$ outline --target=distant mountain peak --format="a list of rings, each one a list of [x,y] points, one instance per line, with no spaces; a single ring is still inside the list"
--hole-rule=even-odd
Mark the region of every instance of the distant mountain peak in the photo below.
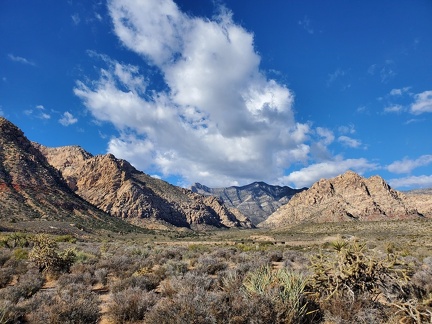
[[[196,182],[191,188],[192,191],[205,195],[211,195],[221,198],[227,206],[239,209],[244,214],[255,224],[257,224],[263,221],[278,208],[289,201],[289,199],[299,192],[303,191],[305,189],[293,189],[287,186],[280,186],[270,185],[261,181],[258,181],[242,186],[234,186],[218,188],[211,188]]]

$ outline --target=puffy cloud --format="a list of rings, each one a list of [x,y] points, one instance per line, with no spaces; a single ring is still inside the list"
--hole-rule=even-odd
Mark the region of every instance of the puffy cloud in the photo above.
[[[317,134],[321,137],[321,142],[327,145],[331,144],[334,140],[335,137],[332,131],[328,129],[321,127],[317,127],[316,130]]]
[[[427,188],[432,187],[432,175],[423,175],[419,176],[412,176],[401,178],[390,179],[388,182],[392,187],[397,188]]]
[[[401,174],[404,173],[409,173],[413,170],[419,167],[424,166],[425,166],[432,163],[432,155],[423,155],[418,158],[414,160],[413,160],[406,158],[400,161],[396,161],[387,166],[387,170],[393,173]]]
[[[74,124],[78,121],[78,119],[74,117],[71,113],[67,112],[64,112],[63,117],[59,119],[59,123],[63,125],[64,126],[68,126]]]
[[[354,134],[356,132],[355,127],[353,124],[348,124],[350,125],[346,125],[338,127],[338,131],[342,134]]]
[[[400,96],[409,91],[411,87],[405,87],[401,88],[396,88],[391,90],[390,93],[391,96]]]
[[[352,148],[357,148],[361,146],[362,144],[360,140],[354,139],[350,137],[344,135],[338,137],[338,142],[339,142],[343,145]]]
[[[294,163],[306,163],[318,152],[326,152],[326,147],[334,141],[334,134],[329,130],[322,128],[312,129],[309,124],[296,122],[293,111],[294,95],[286,86],[268,78],[260,69],[260,57],[254,48],[253,34],[233,22],[231,12],[223,10],[213,19],[191,17],[181,12],[175,3],[169,0],[138,1],[128,0],[111,0],[108,5],[115,33],[123,45],[143,58],[143,66],[122,63],[101,54],[89,52],[92,57],[102,60],[107,67],[100,70],[100,78],[91,82],[77,81],[74,91],[97,121],[111,122],[118,130],[120,135],[109,140],[108,151],[131,162],[137,167],[153,174],[179,175],[185,183],[201,182],[211,186],[223,186],[257,180],[276,181]],[[149,84],[148,65],[159,72],[163,82],[163,87],[153,87]]]
[[[432,112],[432,90],[428,90],[430,91],[425,91],[421,93],[414,95],[415,101],[411,106],[410,109],[411,113],[415,114],[419,114],[427,112]]]
[[[392,105],[384,108],[384,112],[387,113],[399,113],[403,111],[403,106],[401,105],[395,104],[397,105]]]
[[[280,178],[280,183],[288,183],[297,188],[305,187],[309,187],[317,181],[323,178],[331,178],[350,170],[352,170],[362,175],[364,172],[374,170],[378,168],[376,164],[368,162],[365,158],[355,159],[348,159],[344,160],[339,157],[334,160],[319,163],[308,166],[298,171],[294,171],[287,176]]]

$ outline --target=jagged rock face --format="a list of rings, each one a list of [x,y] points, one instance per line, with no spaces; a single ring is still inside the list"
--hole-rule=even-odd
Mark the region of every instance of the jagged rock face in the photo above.
[[[154,220],[160,221],[180,227],[190,227],[198,229],[208,226],[217,227],[251,227],[252,225],[248,219],[239,213],[236,214],[230,210],[219,200],[213,197],[206,197],[188,190],[171,185],[164,181],[149,176],[137,170],[125,160],[116,159],[112,154],[93,156],[78,147],[49,148],[40,146],[38,147],[52,165],[60,171],[70,187],[80,196],[104,211],[139,226],[148,227],[155,226]]]
[[[285,205],[280,208],[259,226],[268,227],[296,224],[303,222],[334,222],[356,220],[366,221],[416,218],[424,216],[417,209],[415,204],[402,193],[392,189],[381,177],[375,176],[365,179],[350,170],[344,174],[329,180],[322,179],[314,184],[311,188],[296,195]]]
[[[432,217],[432,188],[428,188],[424,189],[420,189],[414,190],[408,192],[404,192],[407,199],[411,205],[416,206],[417,210],[423,215],[427,217]]]
[[[192,191],[202,194],[215,196],[221,198],[227,206],[238,209],[255,224],[258,224],[267,219],[268,216],[274,212],[281,206],[287,203],[295,194],[304,190],[305,189],[295,189],[285,186],[277,186],[269,185],[263,182],[255,182],[248,185],[239,187],[237,186],[233,186],[225,188],[210,188],[198,183],[194,184],[191,188]]]
[[[45,158],[24,135],[22,131],[4,118],[0,117],[0,219],[7,221],[47,220],[64,221],[71,223],[78,222],[105,228],[111,227],[115,230],[120,223],[118,220],[104,213],[72,192],[56,169],[49,165]]]

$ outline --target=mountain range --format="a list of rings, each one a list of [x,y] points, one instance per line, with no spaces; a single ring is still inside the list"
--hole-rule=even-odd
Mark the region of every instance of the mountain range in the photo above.
[[[134,168],[129,162],[117,158],[111,154],[93,156],[78,146],[70,146],[55,148],[50,148],[34,143],[35,147],[45,156],[48,162],[60,172],[70,188],[81,197],[107,213],[139,226],[148,228],[163,227],[168,224],[180,227],[203,229],[209,226],[219,228],[226,228],[235,227],[248,228],[253,226],[247,218],[236,210],[228,208],[217,198],[200,195],[189,190],[172,185],[162,180],[150,176]]]
[[[373,221],[378,220],[423,219],[432,217],[432,190],[427,189],[404,193],[394,190],[378,175],[366,179],[351,171],[331,179],[321,179],[309,188],[297,189],[269,185],[263,182],[256,182],[242,187],[210,188],[197,183],[192,186],[191,190],[175,186],[137,170],[130,163],[111,154],[93,156],[78,146],[51,148],[29,141],[20,129],[0,116],[0,228],[12,227],[17,229],[24,224],[36,224],[44,230],[56,227],[52,224],[62,224],[63,228],[84,230],[99,229],[118,231],[137,231],[143,228],[160,229],[179,227],[200,230],[222,228],[282,227],[307,222]]]
[[[270,185],[264,182],[256,182],[243,186],[234,186],[223,188],[210,188],[197,182],[191,187],[191,191],[205,195],[211,195],[222,199],[225,205],[237,209],[251,220],[254,224],[258,224],[264,221],[281,206],[287,203],[294,195],[307,189],[308,188],[294,189],[287,186],[278,186]]]
[[[72,146],[57,148],[48,148],[28,140],[20,129],[1,116],[0,118],[0,220],[17,223],[35,220],[60,221],[66,223],[75,223],[86,224],[90,227],[95,227],[119,230],[135,228],[131,224],[147,228],[174,226],[198,229],[212,228],[253,227],[250,221],[236,210],[230,210],[217,198],[203,196],[169,184],[162,180],[153,178],[137,170],[126,161],[117,159],[112,154],[93,156],[78,146]]]

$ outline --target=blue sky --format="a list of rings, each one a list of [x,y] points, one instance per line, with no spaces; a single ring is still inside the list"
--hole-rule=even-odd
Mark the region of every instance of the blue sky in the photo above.
[[[428,0],[337,1],[183,0],[111,0],[107,1],[3,0],[0,5],[0,114],[18,125],[30,139],[48,146],[79,145],[94,155],[110,152],[129,161],[140,170],[184,187],[196,182],[214,187],[241,185],[256,181],[299,187],[352,170],[365,176],[380,175],[394,187],[402,190],[432,186],[432,2]]]

